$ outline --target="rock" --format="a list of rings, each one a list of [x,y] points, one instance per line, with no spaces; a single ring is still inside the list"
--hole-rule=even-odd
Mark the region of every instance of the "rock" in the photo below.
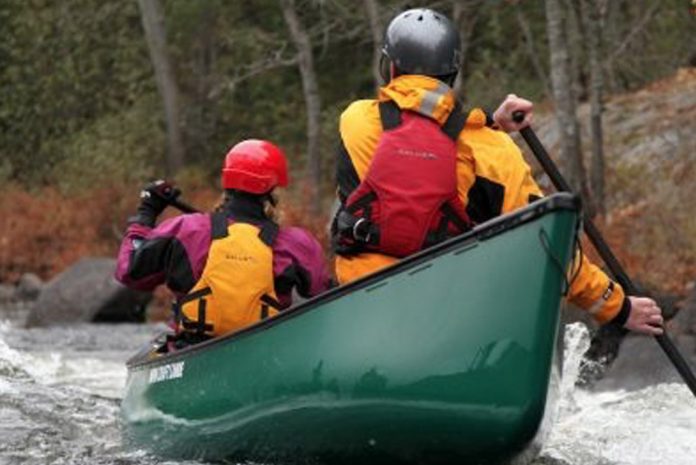
[[[13,301],[15,297],[15,287],[9,284],[0,283],[0,304],[4,304],[9,303]]]
[[[44,285],[43,281],[36,275],[32,273],[26,273],[21,276],[16,288],[16,298],[19,300],[33,300],[37,299]]]
[[[696,335],[696,290],[694,288],[685,300],[675,318],[670,322],[669,327],[670,330],[677,334]]]
[[[634,390],[641,389],[651,385],[670,382],[681,382],[681,378],[671,362],[653,337],[637,335],[630,335],[625,338],[621,346],[618,356],[604,374],[603,378],[594,385],[593,390],[606,391],[619,389]],[[685,355],[693,350],[693,348],[679,347],[680,353]],[[692,365],[694,357],[690,357]]]
[[[590,381],[596,381],[592,389],[601,391],[619,389],[635,390],[659,383],[674,382],[682,382],[681,376],[654,337],[632,334],[623,338],[605,334],[600,336],[593,337],[592,345],[597,347],[596,353],[588,355],[589,359],[597,359],[597,354],[610,355],[609,360],[598,373],[590,373]],[[696,290],[693,290],[684,303],[679,306],[675,305],[676,298],[670,295],[651,293],[663,310],[665,317],[669,320],[666,326],[668,336],[692,370],[696,370]]]
[[[127,322],[142,321],[144,316],[143,308],[151,298],[151,294],[131,290],[118,283],[113,277],[116,264],[115,260],[110,258],[84,258],[68,268],[45,285],[27,317],[27,326],[46,326],[95,321]]]
[[[605,325],[592,331],[591,344],[581,364],[577,385],[584,387],[589,387],[607,374],[611,373],[610,368],[620,354],[623,342],[629,331],[610,325]],[[677,296],[661,292],[644,286],[639,281],[634,281],[634,285],[638,288],[638,295],[645,295],[654,299],[663,310],[664,317],[668,320],[675,317],[679,309],[676,304],[678,300]],[[654,346],[661,352],[653,338],[645,338],[651,341]]]

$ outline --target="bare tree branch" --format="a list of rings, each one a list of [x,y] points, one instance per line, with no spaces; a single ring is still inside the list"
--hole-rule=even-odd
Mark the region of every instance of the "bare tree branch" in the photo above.
[[[288,45],[287,41],[280,44],[279,48],[267,56],[259,60],[239,66],[233,76],[211,90],[209,97],[211,99],[218,98],[224,92],[233,92],[238,85],[247,80],[275,69],[297,65],[299,61],[299,55],[284,56]]]
[[[610,54],[607,61],[611,63],[617,58],[624,53],[626,48],[630,45],[631,41],[643,30],[656,14],[660,7],[660,2],[655,2],[652,6],[641,19],[626,36],[619,46]]]
[[[514,5],[516,12],[516,19],[524,37],[526,50],[538,78],[543,86],[545,95],[549,100],[553,100],[553,97],[550,84],[545,70],[539,58],[539,54],[534,45],[534,39],[528,22],[518,2]]]

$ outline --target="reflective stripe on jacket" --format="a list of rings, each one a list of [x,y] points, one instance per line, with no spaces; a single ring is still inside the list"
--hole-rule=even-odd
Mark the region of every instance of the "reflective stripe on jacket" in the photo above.
[[[473,222],[480,223],[523,206],[543,195],[531,174],[531,169],[524,159],[520,150],[508,135],[489,127],[491,122],[482,110],[476,108],[469,113],[467,121],[457,143],[457,164],[458,194]],[[417,111],[422,114],[426,111],[442,125],[455,105],[454,92],[440,81],[426,76],[404,75],[396,78],[380,90],[378,99],[355,101],[341,115],[339,128],[341,140],[337,163],[338,198],[343,203],[364,177],[375,151],[382,129],[378,107],[380,101],[392,100],[403,110]],[[618,315],[625,298],[622,287],[613,281],[600,269],[582,256],[580,269],[570,289],[569,300],[576,305],[589,311],[599,323],[606,323]],[[372,253],[336,257],[336,274],[340,283],[345,283],[395,262],[396,258]]]

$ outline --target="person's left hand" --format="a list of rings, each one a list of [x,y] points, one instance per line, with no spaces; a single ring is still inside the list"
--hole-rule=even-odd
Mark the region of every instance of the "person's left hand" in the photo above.
[[[494,121],[499,128],[507,133],[518,131],[531,124],[533,117],[533,103],[525,99],[519,97],[514,94],[509,94],[506,98],[494,113],[493,116]],[[525,116],[521,122],[514,121],[513,114],[519,111],[523,112]]]
[[[135,216],[129,219],[129,223],[138,223],[149,227],[153,227],[157,218],[167,207],[174,200],[182,193],[169,182],[160,179],[150,183],[143,188],[140,193],[140,203]]]
[[[163,212],[173,199],[174,201],[182,192],[171,183],[163,179],[159,179],[150,183],[143,188],[140,193],[141,205],[145,205],[157,216]]]

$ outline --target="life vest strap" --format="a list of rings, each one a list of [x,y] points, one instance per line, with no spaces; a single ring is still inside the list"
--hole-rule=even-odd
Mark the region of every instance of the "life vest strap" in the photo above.
[[[468,112],[463,112],[460,103],[455,101],[455,106],[442,127],[442,131],[452,140],[456,143],[465,125],[468,118]]]
[[[192,292],[178,299],[174,305],[175,311],[175,318],[177,318],[177,325],[180,324],[183,329],[195,332],[202,335],[213,330],[213,325],[206,324],[206,312],[207,302],[205,297],[213,293],[211,287],[206,287]],[[198,313],[196,321],[190,320],[181,312],[181,306],[195,300],[199,300]]]
[[[369,220],[370,216],[369,211],[360,216],[356,216],[353,212],[360,209],[355,207],[355,203],[348,208],[342,209],[337,215],[337,229],[340,237],[349,239],[352,245],[341,247],[340,252],[344,254],[357,253],[364,251],[366,245],[378,246],[380,235],[380,229],[378,225]],[[453,224],[457,229],[459,233],[469,231],[473,226],[468,216],[463,218],[459,215],[451,204],[448,202],[442,205],[440,209],[442,216],[436,229],[428,233],[423,244],[423,248],[429,247],[445,240],[450,237],[449,225]],[[364,199],[359,199],[356,203],[360,202],[365,203]]]
[[[269,220],[264,222],[260,226],[260,231],[258,235],[259,239],[265,244],[271,248],[276,239],[278,235],[280,227],[274,221]]]
[[[275,241],[279,232],[279,226],[273,221],[269,219],[261,222],[253,221],[246,221],[243,219],[237,219],[237,221],[257,225],[260,230],[258,236],[264,244],[271,247]],[[228,236],[228,221],[227,214],[223,212],[216,212],[211,215],[211,238],[214,240],[224,238]]]
[[[178,299],[177,304],[179,306],[192,301],[199,299],[208,295],[212,294],[212,291],[210,287],[206,287],[197,290],[185,295]]]
[[[369,214],[357,216],[344,208],[338,213],[336,226],[339,237],[346,239],[352,244],[345,251],[351,250],[358,253],[366,245],[372,245],[377,246],[379,243],[380,234],[378,226],[369,219]]]
[[[216,212],[211,215],[211,236],[212,240],[220,239],[224,238],[228,236],[228,222],[226,214],[222,212]]]
[[[445,123],[441,126],[441,130],[452,140],[456,143],[462,130],[465,126],[470,112],[463,112],[459,102],[455,102],[454,108],[450,113]],[[390,101],[379,102],[379,107],[380,119],[382,124],[383,130],[390,130],[399,126],[402,122],[401,113],[402,111],[394,101]]]
[[[402,122],[401,117],[401,110],[398,106],[392,99],[388,101],[384,101],[379,103],[379,112],[383,130],[390,130],[395,128],[399,126]]]
[[[277,300],[271,296],[267,294],[263,294],[260,298],[261,302],[275,309],[280,311],[283,310],[282,304]]]
[[[282,306],[279,301],[278,301],[271,296],[267,294],[263,294],[260,298],[262,304],[261,309],[261,320],[267,319],[269,315],[269,308],[273,308],[279,311],[283,310]]]
[[[465,210],[462,211],[463,218],[460,214],[459,215],[451,204],[452,203],[446,202],[441,208],[443,215],[443,220],[446,220],[452,223],[456,227],[458,228],[460,232],[465,232],[471,229],[473,225]]]

